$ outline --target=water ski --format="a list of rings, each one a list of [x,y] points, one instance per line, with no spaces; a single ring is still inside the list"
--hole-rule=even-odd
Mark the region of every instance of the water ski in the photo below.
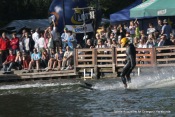
[[[92,90],[94,90],[94,88],[92,88],[92,84],[88,83],[84,82],[86,83],[80,85],[80,87]]]

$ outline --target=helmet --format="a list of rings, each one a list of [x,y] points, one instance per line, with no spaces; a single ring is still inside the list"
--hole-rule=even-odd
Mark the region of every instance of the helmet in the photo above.
[[[121,42],[121,47],[123,47],[129,42],[128,38],[124,37],[126,38],[122,38],[120,42]]]

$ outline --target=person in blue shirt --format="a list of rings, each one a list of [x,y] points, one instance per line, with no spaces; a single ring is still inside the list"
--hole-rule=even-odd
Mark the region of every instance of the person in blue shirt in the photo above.
[[[36,47],[35,49],[34,47],[33,52],[31,55],[31,60],[29,64],[28,72],[31,72],[31,69],[34,64],[36,64],[36,68],[39,73],[39,70],[40,62],[41,56],[39,52],[38,54]]]
[[[66,28],[64,28],[64,34],[63,32],[61,36],[62,42],[62,46],[63,50],[65,50],[67,45],[68,37],[68,29]]]
[[[70,46],[71,51],[72,50],[76,47],[77,41],[74,35],[73,35],[72,31],[68,31],[68,43],[67,41],[69,48]]]
[[[164,25],[163,25],[161,34],[166,34],[167,35],[167,39],[170,40],[170,35],[172,32],[172,28],[168,23],[166,19],[164,19],[163,22]]]

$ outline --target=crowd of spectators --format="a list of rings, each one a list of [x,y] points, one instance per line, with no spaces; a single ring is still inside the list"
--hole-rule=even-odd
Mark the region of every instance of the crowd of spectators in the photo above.
[[[148,48],[164,46],[171,45],[175,45],[175,37],[173,31],[171,27],[168,23],[166,19],[162,20],[159,19],[156,27],[153,23],[149,23],[147,30],[140,30],[140,26],[138,20],[130,21],[129,25],[125,24],[113,25],[106,27],[103,26],[100,32],[96,33],[94,38],[91,39],[87,38],[85,44],[77,44],[76,35],[71,31],[64,27],[64,31],[61,35],[57,31],[54,21],[53,21],[52,25],[43,31],[38,28],[34,31],[27,32],[26,30],[23,30],[21,36],[17,37],[16,33],[11,33],[11,39],[7,38],[6,34],[4,31],[0,40],[0,56],[2,64],[2,69],[6,72],[11,71],[12,67],[19,70],[24,69],[31,73],[34,67],[39,72],[41,68],[45,69],[46,71],[53,70],[66,70],[73,69],[73,48],[110,48],[114,47],[119,48],[121,47],[120,42],[121,38],[128,38],[132,44],[133,43],[136,48]]]
[[[27,70],[28,73],[33,72],[34,67],[39,72],[44,69],[47,71],[52,70],[65,70],[74,69],[72,68],[73,54],[73,48],[75,48],[77,42],[75,37],[72,32],[67,30],[65,27],[64,32],[60,37],[60,35],[57,31],[56,26],[54,20],[52,24],[52,25],[48,27],[48,28],[44,30],[40,30],[39,28],[35,29],[35,31],[31,30],[32,31],[23,30],[21,35],[19,36],[18,37],[16,33],[13,33],[9,36],[6,35],[6,32],[3,32],[1,37],[0,40],[0,58],[2,71],[4,71],[4,73],[10,72],[12,68],[19,70],[23,70],[21,69]]]
[[[102,26],[102,30],[98,33],[96,35],[96,40],[93,40],[93,44],[95,48],[99,48],[114,47],[121,48],[120,41],[123,38],[128,38],[130,41],[130,43],[133,43],[136,48],[148,48],[164,46],[170,45],[174,45],[175,43],[175,39],[172,27],[168,24],[167,20],[165,18],[163,21],[159,19],[158,22],[157,26],[154,26],[153,23],[149,23],[148,26],[147,30],[140,30],[139,22],[137,20],[133,21],[130,21],[130,23],[128,27],[126,24],[113,25],[106,28]],[[89,43],[88,41],[87,43]]]

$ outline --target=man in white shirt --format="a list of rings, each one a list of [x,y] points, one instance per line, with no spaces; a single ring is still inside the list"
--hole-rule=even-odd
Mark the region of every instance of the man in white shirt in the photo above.
[[[44,36],[42,31],[40,34],[40,37],[38,41],[39,52],[43,52],[42,51],[44,48],[45,41]]]
[[[39,35],[39,28],[38,28],[34,31],[36,32],[32,34],[32,39],[33,39],[35,43],[34,47],[38,49],[37,50],[39,49],[38,45]]]

